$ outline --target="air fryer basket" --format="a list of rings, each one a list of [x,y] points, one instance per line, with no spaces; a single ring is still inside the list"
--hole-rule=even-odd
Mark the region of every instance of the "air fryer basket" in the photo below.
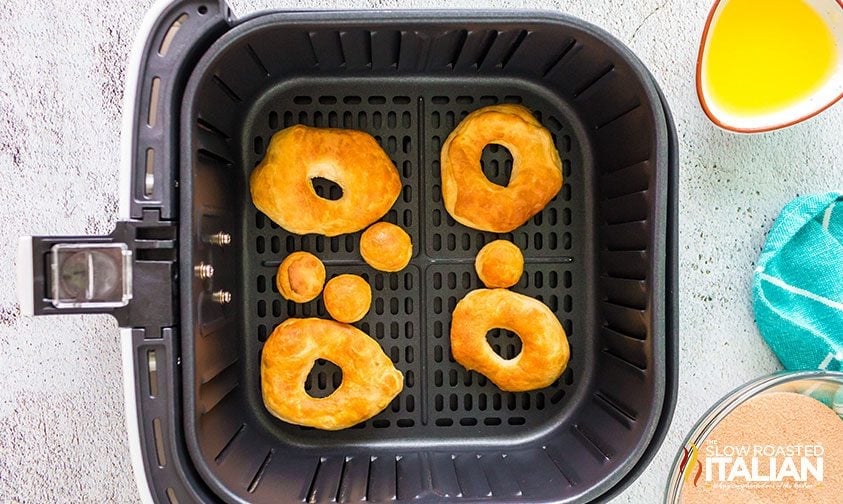
[[[181,311],[185,441],[200,477],[224,500],[258,502],[297,501],[579,501],[597,498],[617,485],[642,458],[672,402],[670,266],[668,176],[672,156],[667,111],[649,74],[631,53],[608,35],[578,20],[557,15],[311,12],[259,14],[223,34],[200,59],[187,84],[181,119],[180,205]],[[260,398],[259,367],[261,347],[274,326],[287,317],[326,316],[321,300],[301,305],[285,302],[274,288],[274,273],[282,257],[295,250],[310,250],[324,260],[330,276],[344,272],[363,274],[373,287],[373,310],[357,325],[378,341],[406,378],[405,389],[384,412],[352,429],[330,433],[286,424],[268,414]],[[374,272],[358,257],[358,234],[331,238],[290,235],[255,209],[249,197],[248,175],[264,154],[272,133],[293,124],[361,129],[376,137],[400,171],[405,189],[385,219],[406,228],[414,242],[413,260],[402,273]],[[544,211],[510,234],[482,233],[457,224],[444,210],[439,187],[439,150],[444,139],[466,114],[486,104],[523,103],[551,131],[563,161],[565,187]],[[483,244],[500,237],[513,240],[525,252],[525,274],[514,290],[541,299],[555,312],[567,330],[573,353],[566,373],[549,388],[527,393],[503,393],[479,374],[467,372],[450,357],[448,338],[451,309],[466,292],[479,286],[472,260]],[[306,386],[315,394],[327,394],[340,381],[337,369],[317,362]],[[512,164],[504,149],[488,148],[483,156],[486,174],[504,184]],[[499,330],[489,337],[503,355],[516,355],[519,339]],[[196,278],[195,265],[212,264],[217,272],[211,280]],[[221,231],[233,237],[229,247],[216,245],[208,238]],[[221,290],[232,293],[231,304],[218,304],[212,293]],[[336,187],[317,187],[332,198]]]

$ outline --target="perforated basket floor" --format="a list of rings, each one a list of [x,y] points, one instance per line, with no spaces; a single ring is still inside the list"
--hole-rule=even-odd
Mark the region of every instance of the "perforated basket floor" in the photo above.
[[[310,502],[411,500],[570,501],[598,496],[620,480],[648,445],[660,415],[664,392],[664,250],[667,149],[664,111],[646,72],[602,34],[567,18],[548,21],[452,18],[435,21],[308,14],[260,15],[225,35],[205,56],[191,78],[182,123],[189,150],[183,155],[184,212],[192,216],[182,257],[213,264],[220,273],[207,283],[195,279],[184,297],[186,441],[202,478],[223,498],[234,501],[272,502],[281,497]],[[375,338],[405,377],[405,389],[383,413],[348,430],[327,432],[285,424],[266,412],[260,396],[259,365],[262,345],[275,326],[288,317],[328,317],[320,299],[303,305],[287,302],[275,291],[274,274],[283,257],[296,250],[312,251],[325,262],[329,276],[356,272],[368,280],[373,290],[372,310],[356,326]],[[405,187],[385,219],[408,230],[415,248],[410,265],[400,273],[380,273],[367,266],[358,255],[359,234],[332,237],[290,235],[254,208],[248,196],[248,175],[261,160],[272,133],[294,124],[358,129],[373,134],[396,165]],[[439,151],[447,135],[471,110],[497,103],[523,103],[551,133],[563,161],[565,184],[556,198],[528,223],[509,234],[482,233],[456,223],[443,208],[439,177]],[[481,246],[499,237],[514,241],[525,254],[525,273],[513,290],[543,300],[564,324],[572,350],[568,370],[548,388],[526,393],[504,393],[480,375],[455,364],[449,350],[450,314],[459,298],[480,285],[472,263]],[[506,149],[490,146],[483,152],[484,171],[493,182],[506,184],[513,164]],[[335,365],[318,361],[305,386],[315,396],[327,395],[342,379]],[[511,358],[521,349],[518,337],[497,329],[488,338],[498,353]],[[223,227],[231,231],[236,247],[221,250],[202,238]],[[221,288],[233,291],[234,303],[224,306],[213,303],[208,292]],[[319,182],[316,191],[328,198],[338,197],[336,185]]]
[[[424,86],[424,94],[407,93],[415,88],[396,82],[366,83],[380,92],[373,96],[357,83],[335,83],[318,95],[307,94],[315,85],[305,81],[293,87],[279,87],[249,122],[248,135],[254,139],[246,158],[249,167],[257,165],[273,132],[294,124],[364,130],[376,137],[399,168],[404,185],[400,198],[385,219],[408,230],[414,244],[414,256],[409,267],[397,274],[380,273],[364,264],[358,252],[359,233],[331,238],[291,235],[270,221],[247,201],[243,212],[253,217],[245,232],[245,243],[255,260],[247,272],[255,281],[246,305],[256,307],[246,322],[246,334],[253,334],[250,350],[255,355],[273,328],[287,317],[327,316],[320,298],[306,305],[284,301],[274,286],[275,271],[285,255],[297,250],[311,251],[326,263],[329,277],[343,273],[357,273],[369,280],[373,290],[372,310],[357,326],[375,338],[405,376],[405,389],[385,412],[354,428],[367,431],[373,439],[410,443],[434,436],[440,439],[474,436],[506,438],[555,420],[574,383],[581,379],[580,346],[587,344],[573,328],[582,324],[581,312],[573,306],[583,274],[574,237],[580,234],[570,215],[584,214],[581,154],[571,138],[573,132],[545,100],[531,95],[495,96],[501,85],[475,85],[479,98],[453,94],[454,83]],[[505,101],[518,102],[536,111],[551,131],[562,156],[566,174],[564,190],[530,223],[507,235],[478,232],[456,223],[443,208],[439,177],[439,152],[443,141],[458,121],[477,107]],[[450,356],[448,335],[451,313],[457,301],[470,290],[481,287],[472,263],[482,245],[497,238],[512,239],[525,253],[525,273],[515,290],[545,301],[561,320],[569,336],[573,357],[565,375],[548,389],[527,393],[504,393],[479,374],[467,371]],[[507,181],[512,162],[504,148],[488,149],[483,162],[496,182]],[[294,436],[319,439],[360,439],[361,432],[323,433],[277,422],[276,427]],[[497,330],[492,339],[505,356],[514,356],[521,344],[518,338]],[[330,378],[320,375],[323,364],[316,366],[313,387],[323,393],[340,375],[332,365]],[[252,372],[250,389],[259,392],[258,374]],[[253,396],[256,408],[262,407],[260,396]]]

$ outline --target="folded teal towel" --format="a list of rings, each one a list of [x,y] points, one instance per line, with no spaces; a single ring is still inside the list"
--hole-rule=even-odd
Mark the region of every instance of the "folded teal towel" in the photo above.
[[[753,280],[754,309],[757,324],[762,335],[787,370],[823,369],[840,370],[843,365],[843,203],[843,193],[831,193],[798,197],[785,206],[771,228],[758,261]]]

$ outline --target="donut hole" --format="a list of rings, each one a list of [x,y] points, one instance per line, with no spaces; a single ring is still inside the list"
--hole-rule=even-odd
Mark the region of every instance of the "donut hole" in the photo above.
[[[327,397],[333,393],[339,387],[342,382],[342,372],[341,368],[332,362],[322,359],[317,359],[311,369],[305,382],[305,390],[308,395],[314,398],[322,398]]]
[[[335,201],[341,199],[343,195],[342,187],[330,180],[322,177],[315,177],[311,179],[311,184],[315,193],[320,197],[327,200]]]
[[[510,152],[506,147],[494,143],[490,143],[485,146],[482,152],[481,159],[481,167],[484,174],[489,181],[501,187],[507,187],[510,181],[513,163],[513,158]]]
[[[510,360],[516,357],[521,353],[522,347],[522,342],[517,333],[501,328],[493,328],[487,332],[486,337],[487,342],[496,354],[505,360]]]

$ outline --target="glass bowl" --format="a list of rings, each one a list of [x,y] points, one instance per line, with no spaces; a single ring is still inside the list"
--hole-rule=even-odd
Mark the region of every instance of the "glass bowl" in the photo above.
[[[825,404],[839,415],[843,415],[843,372],[815,371],[800,371],[796,372],[780,372],[754,380],[743,385],[728,394],[711,408],[706,413],[697,423],[686,438],[674,461],[668,482],[665,503],[680,503],[684,484],[683,472],[685,459],[692,447],[700,447],[718,424],[739,406],[750,399],[760,395],[777,392],[790,392],[810,396]]]

